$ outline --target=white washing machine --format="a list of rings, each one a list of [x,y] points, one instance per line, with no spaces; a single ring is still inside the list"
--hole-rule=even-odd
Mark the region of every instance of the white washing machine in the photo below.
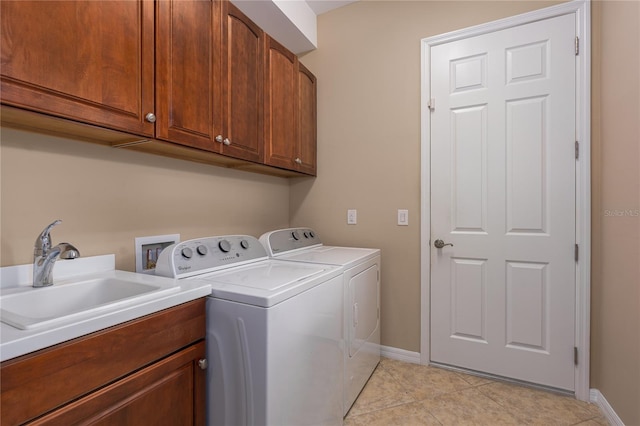
[[[316,232],[308,228],[292,228],[272,231],[261,235],[260,240],[270,257],[280,260],[319,265],[320,264],[340,266],[343,272],[345,349],[344,354],[345,365],[344,384],[344,415],[346,415],[376,367],[380,360],[380,268],[381,258],[379,249],[324,246]]]
[[[343,301],[341,268],[334,266],[284,262],[269,259],[264,248],[254,236],[235,235],[195,239],[175,244],[162,251],[157,262],[156,274],[181,279],[200,279],[212,284],[212,293],[207,299],[207,425],[341,425],[343,417]]]

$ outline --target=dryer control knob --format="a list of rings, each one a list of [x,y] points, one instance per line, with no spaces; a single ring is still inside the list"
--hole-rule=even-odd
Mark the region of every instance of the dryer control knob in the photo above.
[[[218,245],[221,251],[225,253],[229,252],[231,248],[229,241],[225,240],[221,240]]]
[[[300,239],[299,233],[297,231],[293,231],[291,234],[294,240],[296,240],[296,241]]]
[[[241,239],[240,246],[244,249],[248,249],[250,245],[248,241],[244,239],[242,241]]]
[[[197,253],[200,255],[206,255],[208,251],[207,247],[204,245],[199,245],[197,248]]]
[[[187,247],[186,247],[181,250],[182,257],[186,259],[190,259],[193,255],[193,253],[191,249]]]

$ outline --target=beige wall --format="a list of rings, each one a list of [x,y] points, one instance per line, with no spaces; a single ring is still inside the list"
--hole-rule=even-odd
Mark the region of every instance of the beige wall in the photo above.
[[[415,352],[420,350],[420,287],[419,218],[420,196],[420,39],[442,33],[547,6],[543,2],[364,1],[321,15],[319,21],[319,48],[300,59],[318,76],[318,138],[319,178],[293,180],[291,187],[291,225],[308,225],[317,229],[328,243],[381,247],[383,255],[382,296],[382,344]],[[640,424],[640,232],[640,217],[604,217],[604,209],[640,209],[639,97],[639,1],[595,3],[593,109],[593,241],[591,386],[600,389],[626,424]],[[409,209],[410,227],[396,226],[396,211],[401,208]],[[346,209],[358,208],[358,225],[346,226]]]
[[[12,130],[2,128],[0,154],[0,256],[2,266],[30,262],[34,238],[44,225],[59,217],[65,222],[52,232],[54,241],[70,241],[86,256],[115,252],[118,269],[134,270],[133,238],[140,236],[180,232],[183,240],[200,236],[241,232],[258,236],[266,230],[290,225],[308,225],[317,229],[327,243],[379,247],[383,250],[382,344],[412,351],[420,350],[419,174],[420,170],[420,39],[546,6],[543,2],[365,1],[319,16],[319,48],[301,59],[318,76],[319,178],[291,180],[240,172]],[[638,1],[618,2],[594,3],[593,159],[592,342],[591,386],[600,389],[626,424],[640,424],[640,218],[632,216],[605,216],[604,211],[640,209],[640,128],[639,45],[640,7]],[[409,209],[410,227],[396,226],[396,209]],[[358,226],[346,226],[346,209],[358,208]]]
[[[180,233],[182,240],[211,235],[242,233],[258,236],[268,230],[289,225],[289,184],[287,179],[230,170],[189,162],[3,128],[1,132],[1,262],[3,266],[31,263],[34,240],[43,227],[55,219],[64,221],[51,232],[54,242],[68,241],[76,246],[84,256],[112,253],[116,254],[116,268],[124,270],[135,270],[134,237]]]
[[[593,4],[593,52],[595,59],[593,65],[592,139],[593,143],[592,178],[592,308],[591,388],[599,388],[626,425],[640,425],[640,219],[637,215],[640,205],[640,1],[604,1]]]
[[[420,46],[423,38],[545,7],[551,4],[543,2],[421,1],[362,1],[319,16],[318,49],[302,57],[301,61],[313,71],[318,79],[318,178],[314,180],[301,179],[293,182],[291,189],[291,218],[293,226],[305,223],[317,229],[328,243],[379,247],[382,251],[382,344],[418,352],[420,346]],[[409,209],[409,226],[397,226],[397,209]],[[346,209],[358,209],[358,225],[346,225]]]

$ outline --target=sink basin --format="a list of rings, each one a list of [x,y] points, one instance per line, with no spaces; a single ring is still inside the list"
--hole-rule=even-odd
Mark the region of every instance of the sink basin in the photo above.
[[[0,296],[0,317],[1,321],[19,329],[28,330],[74,320],[79,320],[99,315],[108,311],[153,299],[175,292],[179,291],[179,286],[170,286],[139,282],[139,280],[108,277],[102,277],[73,282],[58,284],[43,288],[24,287],[21,291]]]

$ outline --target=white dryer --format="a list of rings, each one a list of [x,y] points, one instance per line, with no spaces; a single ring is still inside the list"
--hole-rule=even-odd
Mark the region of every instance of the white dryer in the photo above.
[[[345,416],[380,361],[380,268],[381,258],[379,249],[329,246],[324,246],[316,232],[308,228],[291,228],[272,231],[261,235],[260,240],[271,258],[285,261],[319,265],[319,264],[340,266],[343,274],[344,322],[345,347],[344,352],[345,367],[344,380],[344,412]]]
[[[343,385],[343,301],[341,268],[334,266],[284,262],[269,259],[264,248],[255,237],[235,235],[195,239],[172,245],[160,254],[156,267],[156,274],[181,279],[201,279],[212,285],[212,293],[207,299],[207,425],[341,425],[343,417],[342,389]]]

